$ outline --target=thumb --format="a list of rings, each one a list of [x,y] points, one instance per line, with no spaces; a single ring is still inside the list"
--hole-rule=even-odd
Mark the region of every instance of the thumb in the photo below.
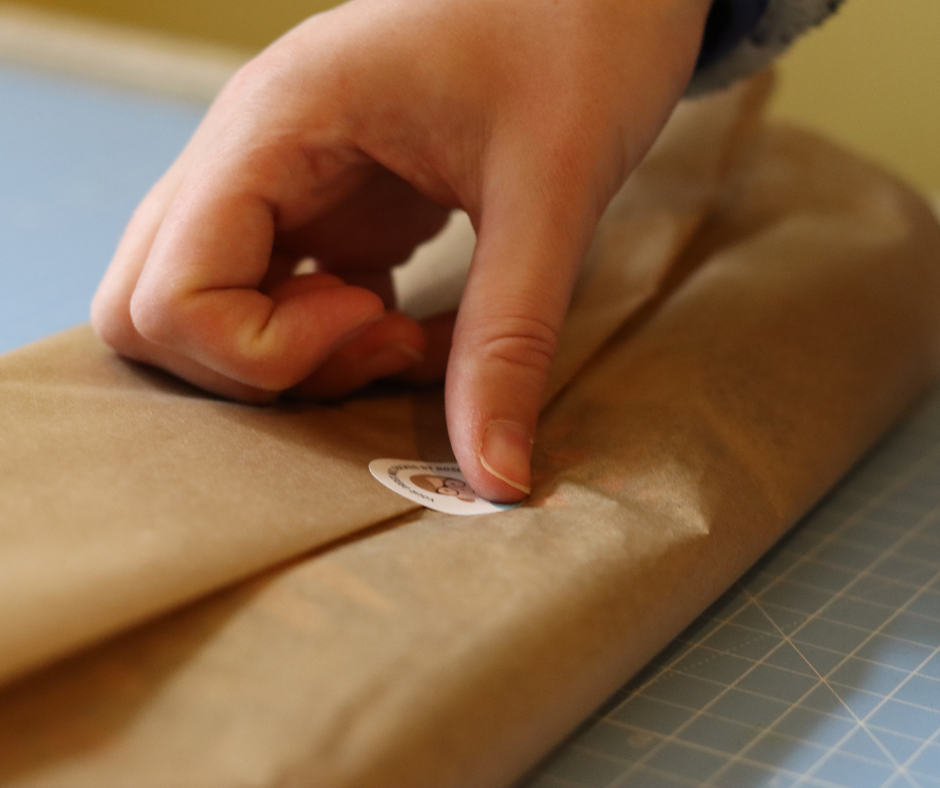
[[[487,499],[506,502],[520,500],[530,492],[530,459],[538,416],[548,375],[576,275],[597,223],[596,203],[583,189],[546,189],[544,183],[524,183],[521,178],[516,184],[498,183],[492,189],[493,198],[484,202],[478,225],[478,241],[455,327],[447,375],[446,396],[448,430],[458,463],[473,488]]]

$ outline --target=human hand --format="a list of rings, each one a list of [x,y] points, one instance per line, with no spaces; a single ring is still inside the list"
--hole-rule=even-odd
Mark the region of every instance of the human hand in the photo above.
[[[446,374],[447,425],[459,466],[480,496],[499,501],[519,500],[528,490],[530,452],[545,382],[576,274],[606,204],[651,145],[691,76],[710,2],[703,0],[355,0],[299,25],[239,72],[220,95],[186,149],[136,210],[92,305],[92,322],[101,337],[123,355],[159,366],[224,397],[265,402],[288,390],[320,398],[344,394],[382,377],[403,373],[417,380],[441,375],[452,335]],[[441,228],[454,206],[468,211],[479,238],[456,322],[445,317],[421,325],[392,309],[390,270]],[[317,273],[293,277],[296,262],[310,255],[318,261]]]

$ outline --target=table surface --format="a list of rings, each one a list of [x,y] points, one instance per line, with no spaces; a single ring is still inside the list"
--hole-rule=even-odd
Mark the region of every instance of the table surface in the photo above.
[[[830,787],[940,788],[940,392],[922,402],[803,523],[527,778],[526,786],[625,786]],[[206,108],[5,67],[0,67],[0,205],[0,353],[86,320],[90,298],[134,206],[183,146]]]
[[[174,159],[196,127],[206,107],[50,77],[0,65],[0,270],[4,279],[0,291],[0,353],[88,320],[88,305],[124,227],[138,201]]]

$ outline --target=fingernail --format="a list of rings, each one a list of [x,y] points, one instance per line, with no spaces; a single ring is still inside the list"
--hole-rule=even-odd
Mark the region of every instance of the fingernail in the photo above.
[[[385,318],[385,312],[379,314],[370,316],[347,333],[337,345],[345,345],[362,336],[368,331],[377,323],[381,321]]]
[[[413,347],[401,342],[394,342],[383,346],[360,361],[359,366],[363,373],[374,379],[399,373],[415,364],[424,360],[423,355]]]
[[[393,347],[397,349],[406,356],[410,358],[413,363],[419,363],[424,361],[425,357],[422,353],[413,347],[405,343],[392,343],[391,347]]]
[[[530,486],[516,480],[529,478],[529,466],[533,443],[527,430],[517,423],[503,420],[489,422],[486,429],[479,454],[480,462],[489,473],[514,488],[528,495],[532,492]]]

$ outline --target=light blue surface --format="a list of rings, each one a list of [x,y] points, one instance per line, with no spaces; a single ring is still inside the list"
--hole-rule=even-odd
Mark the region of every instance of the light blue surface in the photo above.
[[[0,66],[0,318],[0,353],[87,320],[89,302],[131,212],[150,186],[171,163],[197,125],[205,108],[36,74]]]

